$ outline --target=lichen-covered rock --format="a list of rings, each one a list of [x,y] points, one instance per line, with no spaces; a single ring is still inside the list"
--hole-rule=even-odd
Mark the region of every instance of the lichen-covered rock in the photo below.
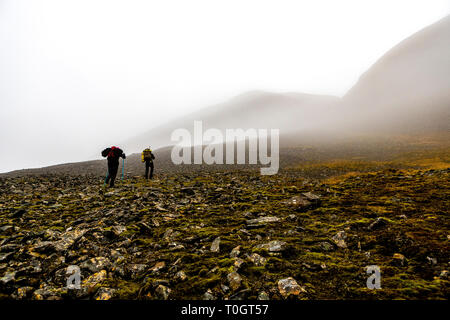
[[[87,279],[83,280],[82,285],[84,287],[91,288],[99,284],[103,281],[107,279],[107,272],[106,270],[102,270],[88,277]]]
[[[267,260],[267,259],[256,253],[254,253],[249,256],[249,260],[255,264],[257,266],[264,266],[266,264]]]
[[[271,241],[268,243],[257,245],[256,248],[261,249],[267,250],[270,252],[280,252],[285,250],[286,248],[286,242],[277,240],[273,240],[275,241]]]
[[[312,207],[313,203],[303,196],[295,196],[285,201],[284,203],[288,205],[294,209],[295,211],[302,212],[306,211],[310,208]]]
[[[24,286],[26,287],[19,287],[17,290],[17,295],[18,299],[24,299],[31,298],[31,296],[34,290],[34,288],[29,286]]]
[[[208,289],[203,296],[204,300],[215,300],[217,299],[213,294],[211,290],[212,289]]]
[[[406,260],[405,256],[399,253],[395,253],[392,258],[392,264],[396,266],[402,267],[406,265],[407,264],[407,260]]]
[[[236,272],[232,272],[227,275],[227,279],[230,287],[233,291],[235,291],[240,288],[242,280],[241,276]]]
[[[157,273],[161,271],[163,269],[164,269],[166,265],[164,261],[159,261],[161,262],[157,262],[151,269],[152,273]]]
[[[95,299],[98,300],[108,300],[112,299],[117,290],[115,289],[103,287],[100,287],[95,296]]]
[[[285,278],[278,281],[278,288],[281,295],[286,298],[290,295],[298,296],[299,295],[306,292],[306,290],[298,284],[294,278],[290,277],[286,278]]]
[[[158,285],[156,289],[155,288],[155,293],[158,298],[162,300],[168,300],[169,296],[171,292],[171,289],[163,285]]]
[[[230,251],[230,256],[231,258],[235,258],[239,256],[240,252],[241,246],[236,246],[238,247],[233,248],[231,252]]]
[[[4,276],[0,278],[0,284],[5,285],[9,284],[15,281],[16,272],[7,272]]]
[[[347,237],[347,233],[346,235],[345,231],[339,231],[337,234],[332,237],[332,239],[336,245],[337,246],[341,248],[347,248],[347,245],[345,241]]]
[[[179,281],[185,281],[187,278],[187,276],[185,272],[181,270],[182,271],[178,271],[175,275],[175,279]]]
[[[99,272],[100,270],[109,268],[111,264],[109,260],[105,257],[96,257],[87,260],[80,264],[80,268],[84,269],[88,269],[90,271],[94,273]]]
[[[269,295],[264,291],[262,291],[258,293],[258,300],[270,300]]]
[[[220,237],[217,237],[212,243],[210,249],[211,252],[219,252],[220,250],[220,241],[221,241]]]
[[[280,218],[272,216],[265,216],[254,219],[248,220],[246,221],[247,225],[247,227],[251,228],[252,227],[266,225],[266,224],[280,221]]]

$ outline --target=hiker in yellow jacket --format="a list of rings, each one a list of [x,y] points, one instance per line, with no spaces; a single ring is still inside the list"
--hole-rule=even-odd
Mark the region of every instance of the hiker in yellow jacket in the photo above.
[[[154,178],[153,177],[154,165],[153,161],[155,158],[154,154],[153,153],[149,146],[148,148],[144,149],[142,153],[141,159],[143,163],[145,162],[146,171],[145,172],[145,178],[148,179],[149,177],[149,167],[150,169],[150,179]]]

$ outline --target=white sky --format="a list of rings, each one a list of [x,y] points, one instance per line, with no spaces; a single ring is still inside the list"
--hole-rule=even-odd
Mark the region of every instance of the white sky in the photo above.
[[[450,1],[414,1],[410,0],[338,1],[237,0],[81,1],[42,1],[0,0],[0,149],[2,153],[0,172],[72,161],[80,161],[100,152],[102,147],[117,143],[164,122],[197,109],[226,100],[249,90],[291,91],[342,96],[379,57],[406,37],[450,13]]]

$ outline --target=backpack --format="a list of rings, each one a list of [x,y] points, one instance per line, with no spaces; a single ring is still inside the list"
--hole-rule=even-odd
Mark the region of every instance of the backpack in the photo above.
[[[117,147],[113,146],[112,146],[107,156],[109,158],[117,156],[115,154],[116,149],[118,149]]]
[[[142,162],[148,161],[152,161],[153,157],[152,156],[151,150],[147,148],[148,149],[145,149],[142,153]]]

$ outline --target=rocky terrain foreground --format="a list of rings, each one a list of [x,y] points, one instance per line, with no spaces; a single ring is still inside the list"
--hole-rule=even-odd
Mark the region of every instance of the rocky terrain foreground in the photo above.
[[[218,172],[195,172],[183,174],[158,174],[156,180],[148,182],[137,177],[118,182],[116,188],[106,188],[100,176],[42,175],[0,179],[0,297],[4,299],[371,299],[449,299],[450,225],[450,168],[443,166],[438,168],[410,167],[396,168],[392,166],[344,162],[297,167],[284,170],[274,176],[261,176],[257,170]],[[370,265],[378,265],[381,271],[381,289],[368,290],[366,267]],[[77,265],[81,271],[81,289],[66,289],[68,265]]]

